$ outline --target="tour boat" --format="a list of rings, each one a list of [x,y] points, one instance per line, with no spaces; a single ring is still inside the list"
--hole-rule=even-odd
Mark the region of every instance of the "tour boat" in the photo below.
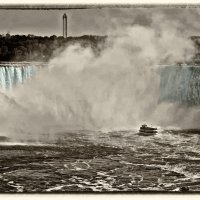
[[[155,135],[157,132],[157,128],[149,127],[145,124],[141,126],[139,131],[139,135],[148,136]]]

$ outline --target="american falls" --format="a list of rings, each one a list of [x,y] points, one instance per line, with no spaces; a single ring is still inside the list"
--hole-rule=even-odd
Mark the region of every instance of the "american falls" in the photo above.
[[[12,89],[19,84],[23,84],[29,79],[36,74],[37,69],[41,67],[43,65],[40,65],[32,63],[1,63],[0,66],[0,89],[3,90],[8,90]]]

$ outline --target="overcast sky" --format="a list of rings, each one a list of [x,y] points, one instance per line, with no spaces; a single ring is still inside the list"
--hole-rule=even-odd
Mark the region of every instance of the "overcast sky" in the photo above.
[[[165,21],[168,21],[168,23],[172,23],[176,22],[185,34],[186,36],[193,35],[200,35],[200,9],[198,8],[194,9],[190,8],[161,8],[123,8],[119,9],[107,8],[102,9],[78,10],[66,10],[68,11],[60,10],[0,10],[0,34],[4,34],[8,32],[11,34],[24,34],[47,35],[62,35],[62,16],[65,12],[68,17],[68,36],[78,36],[88,34],[103,35],[107,34],[109,30],[114,29],[120,27],[138,24],[146,26],[151,26],[152,22],[152,17],[156,15],[161,15],[165,16]]]

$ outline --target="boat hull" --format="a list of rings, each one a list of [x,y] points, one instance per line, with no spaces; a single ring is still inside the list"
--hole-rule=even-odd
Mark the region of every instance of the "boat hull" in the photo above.
[[[152,136],[156,135],[157,132],[147,132],[139,131],[139,133],[138,134],[142,136]]]

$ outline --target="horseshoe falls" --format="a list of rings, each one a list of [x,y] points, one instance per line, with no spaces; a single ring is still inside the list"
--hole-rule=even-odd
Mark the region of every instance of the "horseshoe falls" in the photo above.
[[[161,67],[160,72],[160,101],[163,102],[163,101],[170,102],[178,102],[179,104],[183,104],[188,106],[199,105],[200,103],[200,67],[198,66],[191,66],[187,65],[179,66],[173,65],[175,66],[165,66]]]

